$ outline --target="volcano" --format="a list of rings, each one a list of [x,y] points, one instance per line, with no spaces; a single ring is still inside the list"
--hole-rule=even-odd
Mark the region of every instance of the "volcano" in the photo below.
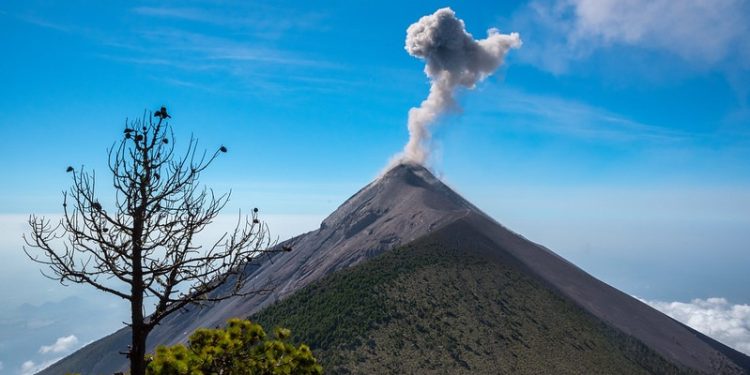
[[[295,250],[265,257],[246,267],[246,290],[272,290],[266,293],[228,300],[200,309],[194,308],[167,318],[149,337],[149,351],[159,344],[183,342],[196,328],[221,326],[229,317],[251,317],[267,325],[281,324],[287,326],[318,353],[329,371],[339,373],[411,373],[424,371],[458,373],[750,373],[750,358],[680,323],[590,275],[549,250],[509,230],[456,193],[421,166],[400,164],[357,192],[321,223],[320,228],[288,240]],[[41,375],[74,372],[85,374],[108,374],[128,368],[125,358],[119,354],[129,344],[130,332],[124,329],[86,346],[43,371]]]

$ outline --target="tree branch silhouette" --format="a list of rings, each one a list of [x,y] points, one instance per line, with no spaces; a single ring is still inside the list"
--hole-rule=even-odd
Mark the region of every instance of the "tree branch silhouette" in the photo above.
[[[183,155],[175,152],[174,134],[168,120],[170,116],[163,107],[152,114],[147,113],[140,119],[126,122],[123,138],[108,150],[108,167],[115,193],[112,206],[104,206],[97,197],[95,173],[68,167],[74,184],[63,195],[63,217],[56,225],[48,218],[31,215],[29,219],[30,230],[24,250],[29,258],[48,267],[42,274],[65,285],[70,283],[87,284],[99,290],[129,301],[131,308],[132,343],[128,355],[133,375],[145,374],[145,353],[148,334],[167,316],[189,305],[220,301],[232,297],[264,292],[264,290],[244,291],[244,266],[264,253],[290,250],[275,248],[270,238],[267,225],[259,220],[257,207],[244,217],[240,211],[235,227],[207,248],[193,241],[219,214],[229,200],[231,192],[218,195],[198,182],[200,175],[227,150],[224,145],[212,153],[198,152],[196,139],[192,136]],[[143,303],[150,298],[155,300],[153,312],[147,316]]]

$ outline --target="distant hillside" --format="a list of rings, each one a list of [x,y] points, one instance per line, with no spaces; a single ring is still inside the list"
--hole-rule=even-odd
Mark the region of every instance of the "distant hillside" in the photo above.
[[[497,252],[493,243],[459,222],[421,240],[384,254],[356,267],[333,274],[299,291],[289,298],[267,308],[251,318],[268,327],[285,326],[298,336],[294,339],[309,343],[330,373],[525,373],[586,374],[691,373],[687,370],[669,362],[637,340],[609,327],[559,295],[544,283],[529,276],[521,264]]]

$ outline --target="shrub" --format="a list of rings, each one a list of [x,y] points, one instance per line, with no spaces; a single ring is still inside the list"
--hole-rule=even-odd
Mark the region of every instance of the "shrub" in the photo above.
[[[225,329],[198,329],[190,336],[188,345],[159,346],[147,367],[147,375],[204,375],[213,374],[232,375],[321,374],[323,370],[307,345],[301,344],[296,347],[288,341],[292,333],[288,329],[280,328],[275,329],[274,338],[270,340],[261,326],[248,320],[230,319]]]

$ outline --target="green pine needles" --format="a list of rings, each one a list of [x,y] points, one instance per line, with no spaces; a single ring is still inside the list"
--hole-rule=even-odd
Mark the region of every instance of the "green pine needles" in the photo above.
[[[262,327],[258,324],[236,318],[229,320],[226,329],[198,329],[189,337],[189,345],[159,346],[147,367],[147,375],[206,375],[210,374],[233,375],[274,375],[289,374],[312,375],[323,374],[322,366],[318,362],[307,345],[301,344],[296,347],[288,341],[291,335],[290,330],[282,328],[275,329],[274,338],[268,338]]]

